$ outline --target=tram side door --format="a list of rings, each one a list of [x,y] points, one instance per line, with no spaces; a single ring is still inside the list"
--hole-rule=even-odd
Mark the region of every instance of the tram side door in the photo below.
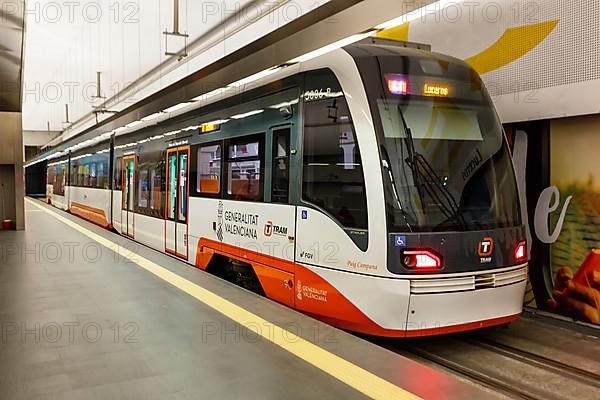
[[[123,188],[122,193],[121,231],[123,235],[134,238],[135,218],[134,208],[135,206],[135,193],[136,171],[136,156],[129,156],[122,159]]]
[[[279,232],[271,232],[270,240],[281,240],[277,256],[294,262],[295,252],[287,249],[294,249],[296,241],[296,218],[297,208],[295,204],[299,195],[299,188],[293,183],[297,181],[296,175],[302,168],[298,168],[297,151],[297,127],[290,125],[271,128],[272,146],[271,173],[270,177],[271,191],[270,203],[286,206],[273,208],[273,218],[277,219]],[[281,228],[286,229],[282,233]],[[272,231],[275,226],[271,226]],[[294,304],[292,299],[290,304]]]
[[[188,237],[189,195],[189,161],[190,148],[187,146],[168,150],[166,163],[167,169],[167,186],[166,207],[165,230],[165,248],[166,252],[186,260],[188,259]]]

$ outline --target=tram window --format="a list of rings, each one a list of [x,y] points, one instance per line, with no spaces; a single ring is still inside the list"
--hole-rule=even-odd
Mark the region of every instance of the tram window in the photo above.
[[[148,208],[148,201],[149,197],[148,186],[148,176],[149,174],[147,168],[139,171],[138,194],[138,207],[143,208]]]
[[[71,186],[75,186],[77,185],[76,176],[76,167],[72,164],[70,167],[70,184]]]
[[[348,106],[344,97],[340,96],[305,103],[305,112],[303,176],[303,199],[325,210],[338,220],[341,225],[347,228],[368,229],[368,221],[366,193],[361,155]]]
[[[160,217],[164,217],[165,209],[164,210],[165,202],[166,191],[165,170],[165,161],[161,159],[162,160],[155,164],[152,170],[151,177],[151,190],[152,188],[151,197],[151,209],[155,211],[153,211],[153,215]],[[161,157],[165,157],[162,154]]]
[[[76,181],[75,179],[76,185],[74,186],[83,186],[84,184],[84,166],[77,164],[75,168]]]
[[[263,169],[262,150],[262,141],[254,139],[252,142],[248,140],[241,142],[231,143],[228,145],[227,172],[227,197],[232,199],[246,201],[263,201],[263,177],[264,173]]]
[[[107,174],[108,168],[108,163],[105,161],[101,161],[97,163],[97,171],[96,186],[97,188],[108,189],[108,178]]]
[[[197,154],[197,186],[196,191],[199,193],[211,195],[218,195],[221,191],[221,157],[222,159],[221,144],[205,146],[199,148]]]
[[[61,196],[64,196],[64,189],[66,177],[66,164],[60,164],[53,166],[49,167],[48,172],[48,179],[47,184],[53,186],[53,194]]]
[[[47,180],[46,182],[47,186],[53,186],[55,185],[56,175],[56,167],[52,166],[49,166],[47,169]]]
[[[177,183],[178,179],[177,174],[177,152],[171,152],[168,157],[168,162],[167,171],[168,181],[167,185],[168,189],[167,199],[168,205],[168,219],[173,220],[175,219],[177,207]]]
[[[65,165],[60,165],[55,168],[59,171],[58,172],[55,177],[54,188],[54,193],[61,196],[64,196],[65,174],[66,170],[66,166]]]
[[[117,158],[114,163],[114,171],[113,182],[113,186],[115,190],[122,190],[122,158]]]
[[[290,128],[274,131],[273,136],[273,151],[272,174],[272,202],[277,203],[289,203],[289,174],[290,162],[289,158],[290,146]]]
[[[178,211],[178,222],[185,223],[187,222],[188,196],[189,190],[188,186],[189,166],[189,151],[178,152],[179,163],[178,194],[178,200],[179,204]]]
[[[156,169],[156,165],[150,172],[150,208],[153,210],[160,210],[161,196],[161,188],[160,175]]]
[[[97,167],[95,163],[91,163],[89,166],[89,177],[88,186],[93,188],[97,187]]]
[[[81,177],[82,182],[82,186],[87,187],[89,186],[90,178],[90,166],[88,165],[84,165],[79,168],[81,168],[81,172],[82,178]]]

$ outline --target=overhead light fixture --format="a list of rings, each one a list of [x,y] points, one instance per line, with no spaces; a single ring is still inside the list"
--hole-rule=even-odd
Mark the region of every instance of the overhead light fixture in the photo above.
[[[141,122],[143,121],[137,120],[139,121],[135,121],[130,123],[124,126],[127,128],[133,128],[143,123]]]
[[[279,103],[269,107],[269,108],[274,109],[279,109],[284,107],[288,107],[299,103],[299,99],[295,99],[295,100]]]
[[[283,68],[281,67],[274,67],[257,73],[246,78],[240,80],[234,83],[233,85],[240,85],[240,86],[259,80],[269,76],[281,70]]]
[[[457,5],[463,2],[463,0],[440,0],[430,4],[416,9],[408,12],[401,16],[384,23],[377,26],[376,27],[377,30],[383,30],[388,29],[413,21],[417,20],[424,17],[428,15],[434,14],[439,12],[451,4],[453,5]]]
[[[262,110],[256,110],[245,113],[232,116],[231,119],[239,120],[242,119],[252,116],[260,114],[264,112],[264,109],[260,109]]]
[[[300,63],[308,61],[333,51],[359,41],[368,37],[377,31],[375,30],[370,30],[364,33],[356,34],[351,36],[328,45],[298,57],[287,62],[291,64]]]
[[[229,85],[228,86],[222,87],[211,91],[196,97],[191,100],[194,101],[205,101],[211,98],[221,94],[225,92],[227,90],[233,88],[231,87],[233,86]]]
[[[194,101],[205,101],[211,98],[222,94],[228,90],[237,88],[267,77],[275,73],[280,71],[284,67],[272,67],[242,79],[220,88],[211,91],[196,97],[191,100]]]
[[[165,109],[166,110],[162,110],[166,113],[171,113],[177,111],[186,107],[194,103],[190,102],[183,102]]]
[[[226,123],[230,121],[230,119],[221,119],[217,120],[208,122],[202,124],[203,126],[206,125],[221,125]]]
[[[71,158],[72,161],[81,159],[83,158],[92,156],[92,154],[88,154],[90,153],[82,155],[75,157]]]
[[[50,163],[49,162],[48,166],[54,166],[62,164],[67,163],[67,160],[64,160],[62,161]]]
[[[158,118],[164,114],[162,111],[152,114],[147,116],[141,119],[142,122],[147,122],[155,119]]]

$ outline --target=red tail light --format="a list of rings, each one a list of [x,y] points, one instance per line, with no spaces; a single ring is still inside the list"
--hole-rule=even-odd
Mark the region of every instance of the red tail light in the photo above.
[[[428,250],[407,250],[403,251],[402,256],[402,262],[405,267],[411,269],[425,270],[432,269],[440,269],[442,266],[442,262],[441,257],[432,251]]]
[[[516,262],[521,262],[526,261],[528,257],[527,250],[527,244],[524,240],[517,245],[514,252]]]

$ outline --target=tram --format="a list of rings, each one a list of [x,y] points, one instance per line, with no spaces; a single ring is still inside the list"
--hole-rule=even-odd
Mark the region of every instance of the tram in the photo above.
[[[48,162],[47,201],[58,207],[342,329],[385,337],[413,337],[447,333],[509,323],[520,316],[527,277],[527,248],[512,161],[501,124],[482,81],[474,70],[458,59],[393,42],[368,39],[311,59],[284,66],[242,88],[227,89],[201,102],[193,110],[125,134],[113,131],[102,141],[58,157]]]

